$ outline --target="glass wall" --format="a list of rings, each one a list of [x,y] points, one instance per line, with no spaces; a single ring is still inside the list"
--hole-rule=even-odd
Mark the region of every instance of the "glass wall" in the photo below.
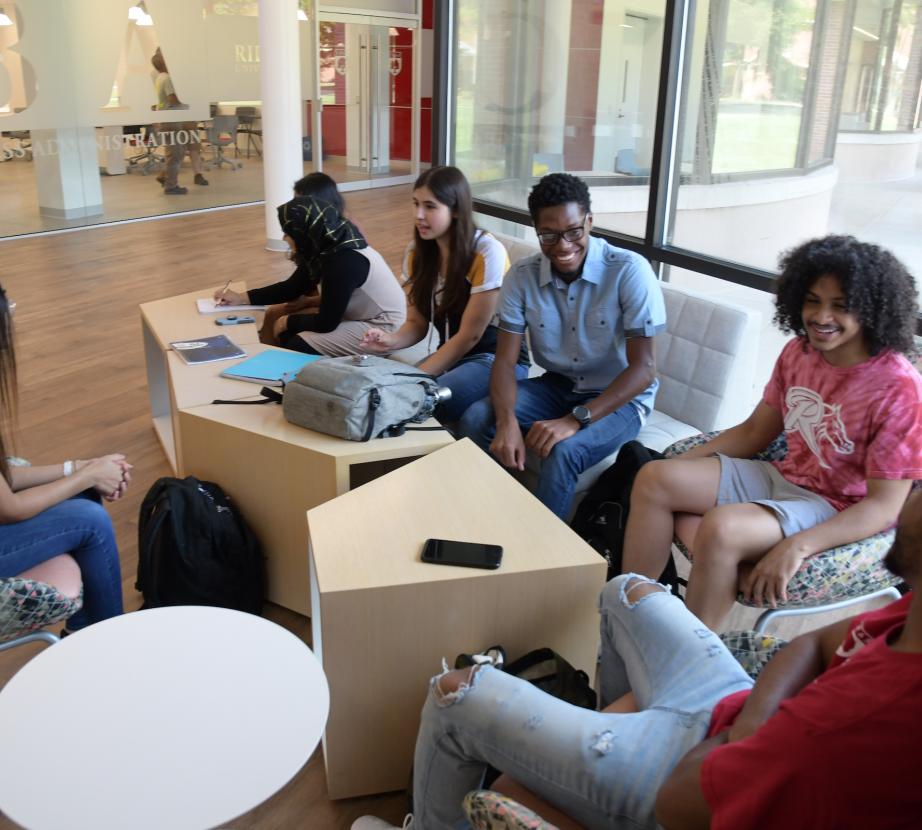
[[[918,100],[920,68],[920,44],[917,29],[921,24],[918,5],[897,0],[858,3],[851,31],[840,121],[840,129],[856,131],[882,131],[909,130],[918,125]]]
[[[263,146],[258,3],[253,0],[18,0],[0,3],[0,237],[260,201],[263,197]],[[416,0],[368,0],[362,26],[341,22],[319,26],[314,0],[300,0],[296,25],[299,37],[303,173],[322,165],[335,177],[356,187],[412,174],[420,108],[417,75],[420,5]],[[355,124],[344,117],[338,130],[339,99],[362,88]],[[167,161],[181,152],[183,157],[175,181]],[[324,6],[342,6],[340,19],[352,8],[334,0]],[[360,62],[365,44],[375,60]]]
[[[413,121],[415,113],[412,103],[414,48],[414,29],[363,16],[342,15],[321,11],[319,23],[320,88],[325,171],[342,183],[387,179],[410,175],[413,169],[412,156]]]
[[[707,7],[707,28],[697,33],[692,60],[700,67],[701,89],[691,113],[700,146],[683,158],[683,169],[703,179],[726,174],[788,169],[799,166],[798,140],[805,123],[805,100],[810,76],[815,0],[797,0],[782,5],[773,0],[756,0],[752,2],[716,0]]]
[[[0,44],[4,59],[0,66],[0,151],[0,235],[9,235],[261,200],[262,194],[259,51],[255,2],[150,0],[133,3],[120,0],[21,0],[3,5],[11,25],[0,26]],[[168,153],[186,149],[175,183],[166,181]],[[163,61],[160,73],[152,64],[158,51]]]
[[[456,80],[453,159],[477,182],[476,195],[484,212],[528,224],[522,212],[529,187],[544,171],[565,170],[585,177],[590,185],[597,228],[656,261],[767,288],[780,252],[806,239],[831,232],[850,233],[893,249],[916,273],[922,273],[922,239],[915,229],[922,207],[922,174],[919,170],[919,108],[922,85],[922,16],[918,0],[677,0],[676,8],[650,0],[458,0],[454,54]],[[660,79],[666,15],[676,31],[668,56],[670,76]],[[656,147],[663,151],[657,178],[666,185],[651,201],[649,177]],[[657,133],[657,107],[663,108]]]
[[[628,4],[622,0],[530,0],[459,0],[457,11],[454,159],[475,184],[475,196],[486,202],[523,209],[534,178],[552,171],[578,171],[593,188],[596,226],[633,234],[641,233],[645,220],[663,32],[664,0]]]

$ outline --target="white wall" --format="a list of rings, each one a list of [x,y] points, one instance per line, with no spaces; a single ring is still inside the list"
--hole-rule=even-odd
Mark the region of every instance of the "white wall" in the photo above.
[[[127,17],[134,0],[17,0],[18,15],[23,25],[21,40],[10,47],[12,26],[0,30],[3,59],[0,63],[0,106],[26,107],[21,113],[0,117],[2,130],[45,129],[80,125],[97,126],[148,123],[153,119],[151,106],[155,101],[150,58],[157,45],[161,46],[179,99],[190,106],[187,112],[158,113],[157,120],[197,120],[209,117],[209,102],[223,100],[256,100],[260,99],[256,16],[202,14],[205,4],[197,0],[145,0],[153,22],[152,27],[138,27]],[[302,71],[302,85],[309,90],[313,84],[311,61],[306,61],[307,69]],[[119,83],[120,106],[108,107],[114,81]]]
[[[922,135],[906,133],[838,133],[837,138],[835,158],[843,182],[871,182],[875,183],[908,179],[915,175]]]

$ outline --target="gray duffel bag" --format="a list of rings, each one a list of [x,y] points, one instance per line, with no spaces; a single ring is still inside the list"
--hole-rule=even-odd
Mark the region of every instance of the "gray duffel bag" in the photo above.
[[[285,387],[282,404],[285,417],[291,423],[348,440],[367,441],[376,437],[398,435],[404,432],[408,423],[420,423],[431,417],[436,405],[450,396],[450,391],[439,387],[433,378],[412,366],[387,358],[367,356],[323,358],[306,364]]]

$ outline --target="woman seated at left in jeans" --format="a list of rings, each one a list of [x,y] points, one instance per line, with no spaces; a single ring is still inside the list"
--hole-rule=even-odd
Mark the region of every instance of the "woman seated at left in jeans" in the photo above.
[[[404,257],[403,276],[408,297],[407,321],[394,333],[371,328],[360,345],[365,352],[384,354],[413,345],[425,338],[432,324],[438,337],[438,348],[418,365],[421,370],[438,377],[438,383],[452,390],[452,399],[439,405],[436,415],[442,422],[456,422],[470,405],[488,395],[490,374],[495,354],[497,335],[495,320],[499,291],[509,262],[504,246],[494,237],[475,226],[472,213],[472,198],[469,184],[459,168],[444,166],[430,168],[415,181],[412,199],[415,233]],[[516,379],[525,379],[528,369],[528,356],[524,341],[516,369]]]
[[[65,634],[123,613],[122,593],[119,557],[113,526],[99,499],[114,501],[123,495],[130,481],[130,466],[123,455],[113,454],[90,460],[67,461],[58,465],[23,467],[11,466],[6,459],[10,436],[8,431],[16,409],[16,364],[12,336],[11,304],[0,286],[0,410],[3,427],[0,431],[0,578],[10,578],[58,555],[68,553],[77,561],[81,571],[84,594],[83,608],[66,622]]]

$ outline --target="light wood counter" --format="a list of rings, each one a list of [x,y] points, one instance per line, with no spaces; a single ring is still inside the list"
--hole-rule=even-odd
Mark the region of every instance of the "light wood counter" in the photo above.
[[[607,574],[604,560],[493,460],[467,439],[444,448],[309,511],[313,643],[331,687],[331,713],[324,740],[328,790],[333,799],[400,789],[406,787],[419,719],[430,677],[438,673],[443,656],[451,663],[456,655],[502,644],[511,660],[536,647],[549,646],[593,677],[599,641],[597,599]],[[505,551],[498,571],[431,565],[419,560],[423,544],[430,537],[500,544]]]
[[[175,367],[186,365],[172,353],[170,342],[223,334],[246,351],[249,357],[266,348],[259,344],[258,331],[262,313],[254,312],[257,323],[231,326],[217,326],[214,321],[217,314],[200,314],[197,309],[196,299],[213,295],[223,285],[218,285],[207,291],[201,290],[141,304],[140,311],[151,412],[154,430],[174,473],[182,476],[182,467],[178,449],[177,399],[173,385]],[[203,377],[206,373],[202,370],[210,366],[216,377],[231,361],[185,368],[197,370],[188,377]],[[193,402],[181,391],[182,406],[197,405],[214,399],[217,395],[207,398],[195,393]],[[237,291],[245,290],[246,282],[232,282],[230,287]],[[194,388],[196,381],[187,379],[183,384]],[[244,397],[253,394],[244,392],[237,397]],[[238,382],[228,381],[236,386],[244,385]],[[213,371],[215,365],[222,367],[217,372]]]

